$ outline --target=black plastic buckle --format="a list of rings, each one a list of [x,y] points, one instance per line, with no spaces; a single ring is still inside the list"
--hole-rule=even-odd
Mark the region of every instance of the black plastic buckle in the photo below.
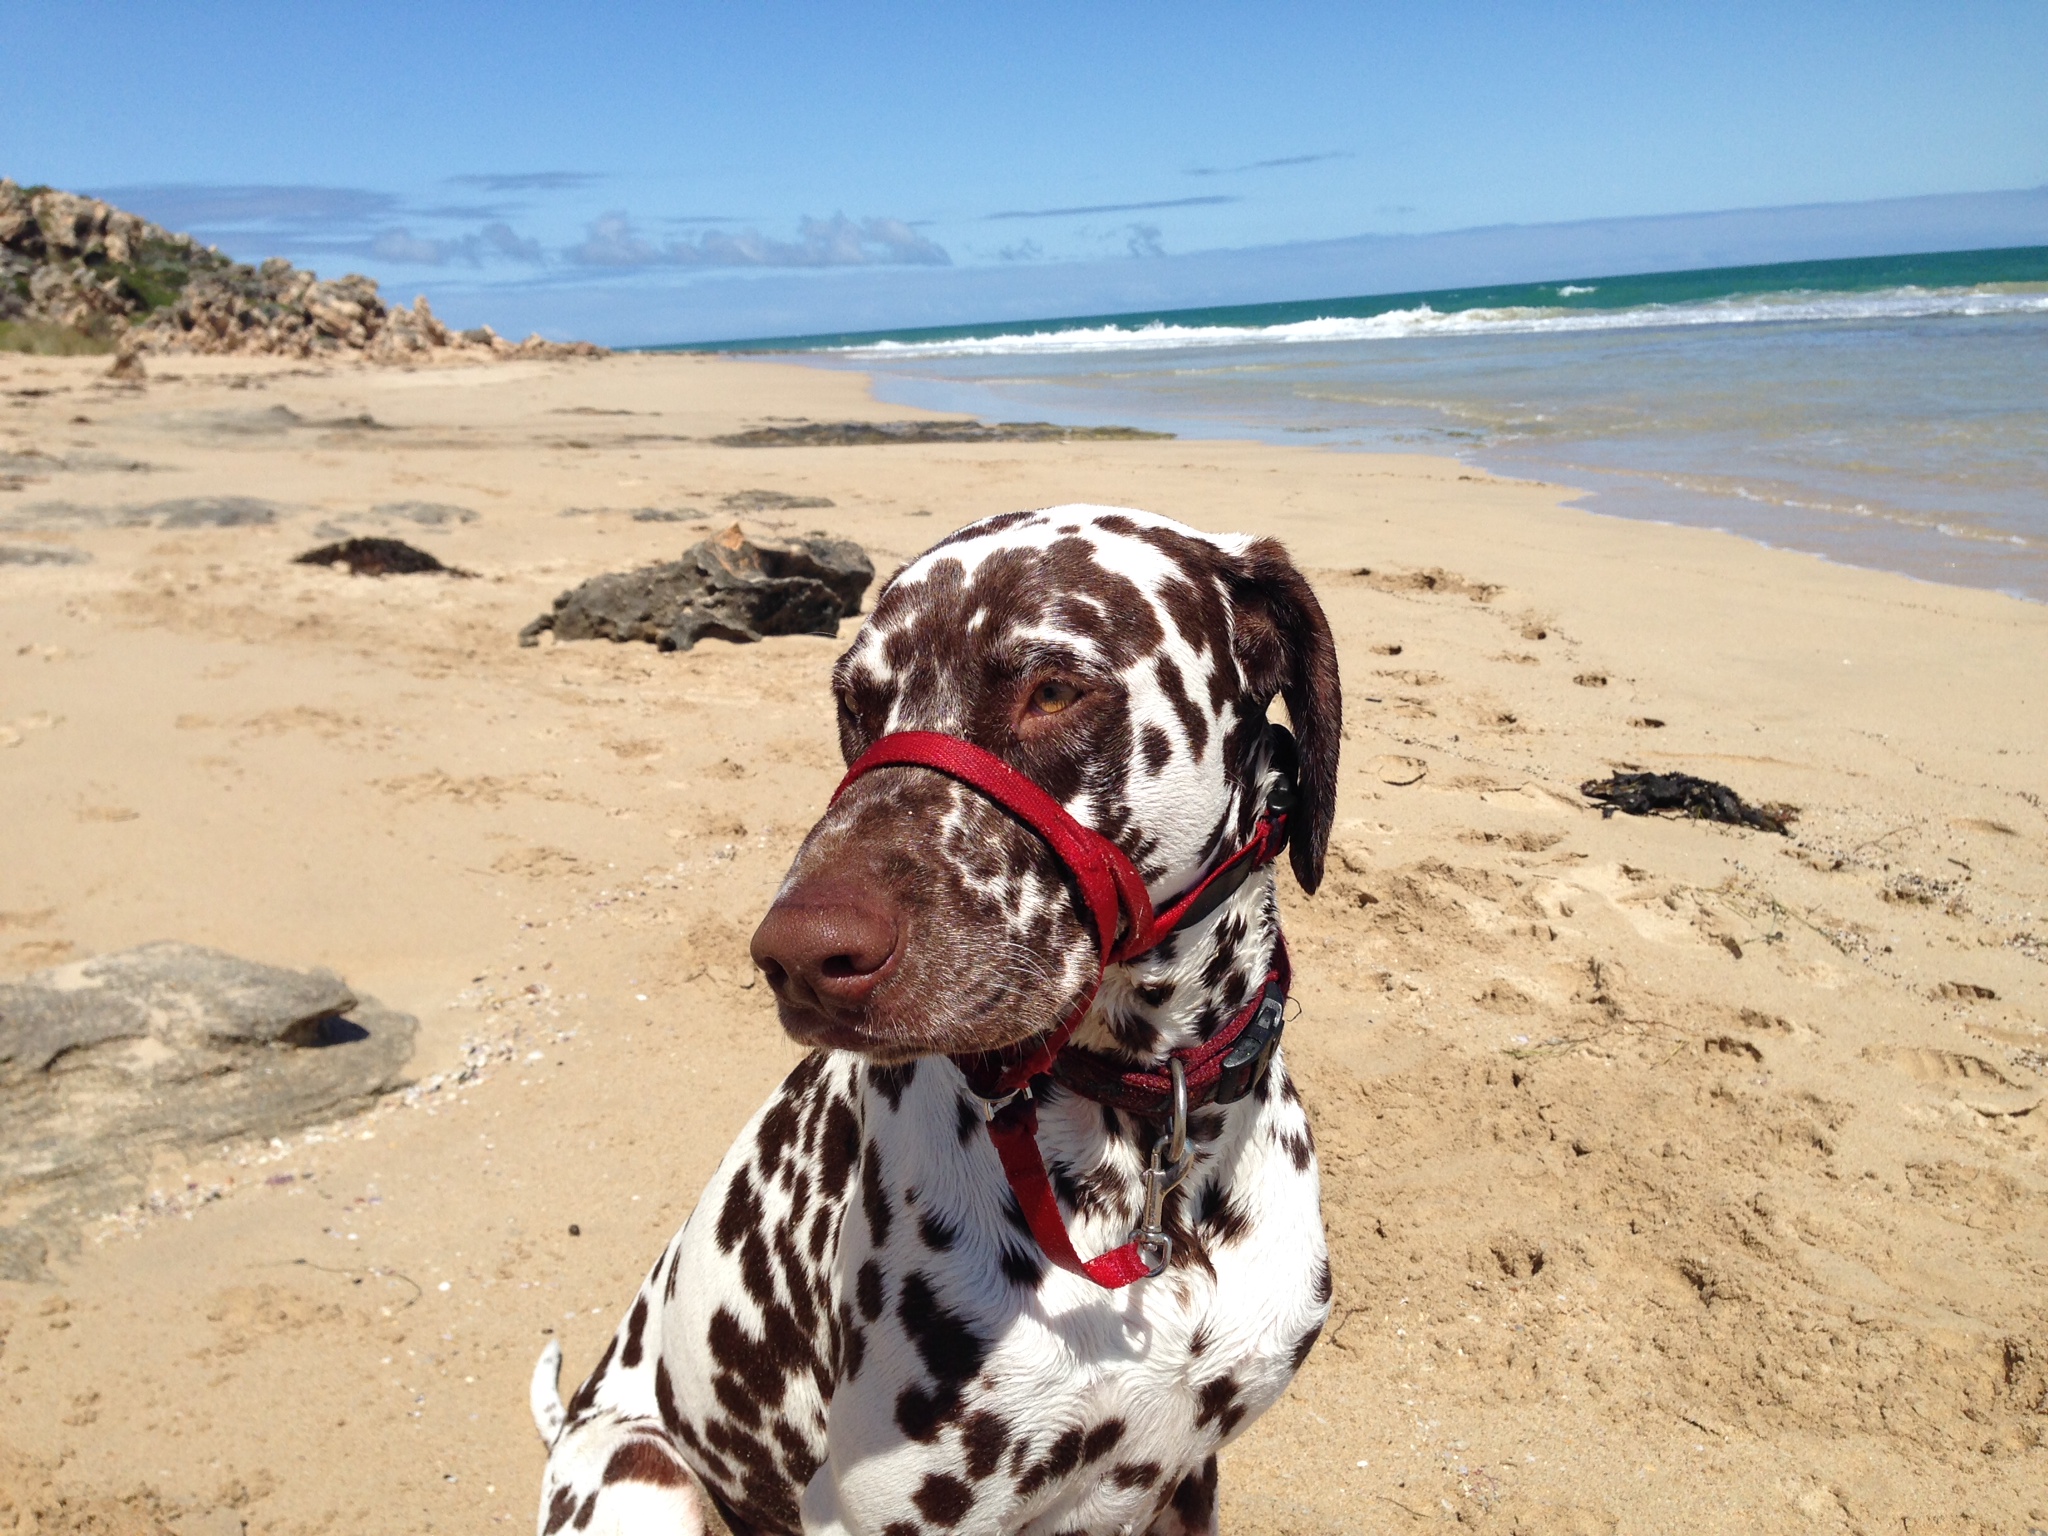
[[[1299,748],[1291,731],[1277,723],[1268,722],[1266,726],[1270,765],[1278,771],[1279,779],[1266,800],[1269,811],[1276,814],[1285,814],[1297,805],[1300,764]]]
[[[1276,982],[1269,985],[1254,1017],[1237,1038],[1224,1058],[1213,1092],[1213,1101],[1219,1103],[1235,1102],[1245,1097],[1265,1076],[1280,1040],[1283,1028],[1286,997]]]

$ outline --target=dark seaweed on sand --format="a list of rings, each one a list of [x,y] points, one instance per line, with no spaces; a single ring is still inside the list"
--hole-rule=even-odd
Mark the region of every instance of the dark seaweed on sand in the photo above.
[[[1602,818],[1610,817],[1618,810],[1633,815],[1663,814],[1747,826],[1783,835],[1799,813],[1796,807],[1780,803],[1751,806],[1727,785],[1688,774],[1631,772],[1616,774],[1605,780],[1588,780],[1579,787],[1582,794],[1602,803]]]
[[[470,578],[474,573],[445,565],[431,554],[398,540],[384,537],[357,537],[311,550],[295,558],[295,563],[322,565],[345,565],[352,575],[444,574],[460,578]]]

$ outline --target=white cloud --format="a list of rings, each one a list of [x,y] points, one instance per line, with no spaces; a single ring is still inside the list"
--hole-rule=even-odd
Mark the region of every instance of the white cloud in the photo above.
[[[538,240],[520,237],[509,225],[498,221],[464,236],[438,239],[413,235],[406,226],[381,231],[362,248],[362,253],[382,260],[406,264],[440,266],[456,263],[479,267],[488,259],[500,259],[538,265],[546,260]]]
[[[889,265],[951,265],[951,257],[943,248],[898,218],[872,218],[856,221],[838,213],[828,219],[803,218],[795,241],[778,240],[750,228],[735,233],[717,230],[658,246],[638,233],[626,212],[614,210],[591,224],[585,240],[564,253],[572,263],[590,266],[637,267],[663,265],[707,269],[732,268],[812,268]]]
[[[401,227],[380,232],[369,244],[368,254],[384,260],[409,264],[442,265],[450,258],[450,243],[413,236],[408,229]]]
[[[627,214],[621,210],[605,214],[590,225],[585,240],[563,253],[573,262],[588,266],[631,267],[654,265],[662,260],[661,251],[635,233]]]

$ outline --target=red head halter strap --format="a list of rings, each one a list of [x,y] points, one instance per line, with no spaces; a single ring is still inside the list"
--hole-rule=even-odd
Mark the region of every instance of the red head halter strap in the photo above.
[[[1097,978],[1060,1024],[1013,1061],[984,1057],[957,1059],[975,1092],[989,1105],[989,1132],[1010,1184],[1039,1245],[1056,1264],[1112,1289],[1157,1272],[1138,1238],[1092,1260],[1081,1261],[1064,1226],[1036,1138],[1037,1111],[1026,1087],[1032,1079],[1053,1070],[1064,1084],[1094,1099],[1136,1111],[1162,1094],[1167,1072],[1113,1072],[1088,1053],[1071,1051],[1067,1043],[1088,1012],[1108,967],[1145,954],[1178,926],[1205,916],[1255,868],[1276,859],[1286,842],[1288,791],[1259,822],[1252,838],[1184,894],[1156,913],[1141,875],[1112,840],[1082,825],[1040,786],[986,750],[958,738],[931,732],[902,732],[883,737],[851,766],[832,796],[834,803],[856,779],[880,767],[919,766],[945,773],[988,797],[1040,836],[1074,878],[1098,938]],[[1221,1081],[1225,1056],[1262,1012],[1274,1012],[1273,1036],[1277,1037],[1277,999],[1285,1000],[1287,973],[1284,947],[1265,985],[1209,1043],[1178,1056],[1186,1078],[1199,1091]]]

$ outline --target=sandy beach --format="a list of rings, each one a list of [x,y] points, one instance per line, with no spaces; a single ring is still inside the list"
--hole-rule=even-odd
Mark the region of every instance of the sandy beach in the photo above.
[[[0,978],[172,937],[293,969],[323,966],[421,1022],[410,1091],[295,1137],[167,1153],[120,1210],[84,1209],[48,1246],[48,1279],[0,1281],[0,1532],[298,1536],[524,1528],[543,1463],[525,1383],[549,1336],[579,1379],[743,1119],[794,1060],[745,941],[840,769],[825,678],[851,632],[663,654],[646,645],[513,642],[565,586],[665,557],[736,520],[752,535],[824,529],[864,544],[882,576],[957,525],[997,511],[1075,500],[1281,538],[1314,580],[1340,639],[1348,732],[1330,880],[1313,900],[1282,882],[1301,1010],[1285,1045],[1315,1120],[1336,1278],[1334,1319],[1285,1400],[1224,1455],[1223,1524],[1234,1532],[2022,1532],[2048,1523],[2048,606],[1826,564],[1715,533],[1589,516],[1564,487],[1497,480],[1446,459],[1184,441],[729,448],[706,439],[768,422],[907,419],[849,374],[682,355],[395,368],[156,358],[140,388],[108,382],[106,359],[0,356],[0,546],[90,558],[0,565]],[[1692,771],[1802,811],[1790,834],[1598,813],[1577,786],[1621,767]],[[361,578],[291,560],[342,531],[399,536],[478,576]],[[274,503],[274,521],[224,529],[121,526],[108,509],[226,495]],[[414,501],[475,512],[424,526],[370,508]]]

